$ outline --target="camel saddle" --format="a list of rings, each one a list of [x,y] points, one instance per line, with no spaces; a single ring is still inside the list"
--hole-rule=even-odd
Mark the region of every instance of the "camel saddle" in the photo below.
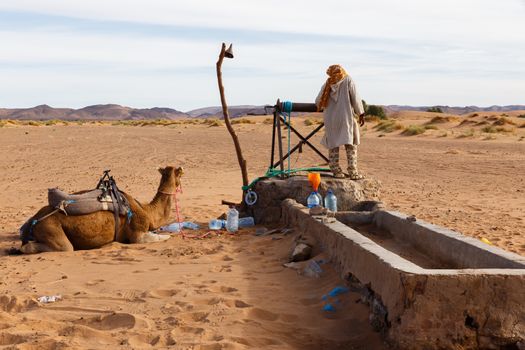
[[[84,215],[99,211],[109,211],[114,212],[116,207],[120,216],[126,216],[130,210],[129,204],[124,196],[119,192],[121,205],[115,204],[111,195],[102,189],[96,189],[77,194],[68,194],[57,188],[48,189],[48,203],[50,207],[57,209],[67,215]]]

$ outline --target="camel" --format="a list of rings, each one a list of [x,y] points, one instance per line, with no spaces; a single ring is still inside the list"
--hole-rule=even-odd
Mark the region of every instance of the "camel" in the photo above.
[[[115,237],[115,221],[112,211],[99,211],[85,215],[67,216],[61,212],[57,212],[37,223],[33,228],[34,241],[22,242],[21,253],[29,254],[42,252],[84,250],[98,248],[115,241],[122,243],[145,243],[167,240],[170,235],[161,235],[148,232],[167,224],[169,219],[172,203],[172,196],[180,185],[180,180],[184,169],[169,166],[165,168],[158,168],[161,178],[157,193],[149,204],[141,204],[131,196],[123,192],[130,205],[133,214],[128,224],[126,217],[120,216],[119,231]],[[54,208],[45,205],[30,220],[41,218],[52,212]]]

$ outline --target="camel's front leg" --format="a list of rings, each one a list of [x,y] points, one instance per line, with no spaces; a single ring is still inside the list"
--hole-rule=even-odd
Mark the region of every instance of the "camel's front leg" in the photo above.
[[[129,240],[129,243],[146,243],[164,241],[170,238],[170,235],[165,235],[155,234],[148,231],[132,231],[127,233],[127,236]]]
[[[153,242],[164,241],[170,238],[171,237],[170,235],[166,235],[156,234],[150,232],[146,232],[142,234],[141,241],[138,243],[148,243]]]

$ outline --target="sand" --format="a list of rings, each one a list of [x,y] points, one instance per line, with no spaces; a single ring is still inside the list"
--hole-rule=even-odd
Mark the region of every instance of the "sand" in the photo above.
[[[0,346],[9,345],[22,349],[89,348],[122,348],[239,349],[252,348],[297,349],[381,349],[386,347],[368,323],[368,309],[353,292],[342,295],[336,313],[323,312],[322,296],[343,282],[330,264],[323,265],[324,272],[320,279],[304,277],[282,266],[287,260],[296,233],[257,237],[252,229],[243,230],[234,236],[225,234],[201,240],[183,239],[177,235],[165,242],[135,245],[113,244],[98,250],[7,257],[5,249],[18,246],[17,228],[46,201],[47,188],[56,186],[71,192],[94,187],[103,169],[111,169],[121,188],[143,202],[153,198],[159,179],[156,167],[171,164],[184,166],[183,193],[179,198],[184,219],[203,223],[225,212],[220,200],[240,201],[240,176],[232,142],[224,127],[210,127],[203,125],[177,125],[170,127],[83,126],[0,127],[0,149],[4,150],[0,164],[0,269]],[[478,238],[484,237],[500,247],[525,256],[525,239],[523,234],[525,199],[525,142],[518,141],[520,135],[498,135],[497,139],[439,137],[437,129],[413,138],[395,133],[383,135],[369,124],[364,134],[359,163],[365,173],[382,181],[384,202],[390,207]],[[255,117],[257,124],[236,125],[246,157],[251,179],[264,173],[268,165],[271,127]],[[320,162],[307,148],[298,158],[292,157],[292,166],[313,165]],[[36,301],[38,296],[60,294],[64,299],[44,306]],[[305,126],[299,117],[295,125],[304,132],[315,126]],[[456,125],[439,126],[453,131]]]

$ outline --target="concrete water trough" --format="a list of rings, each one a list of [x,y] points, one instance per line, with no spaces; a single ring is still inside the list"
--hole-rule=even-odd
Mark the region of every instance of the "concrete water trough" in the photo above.
[[[333,218],[310,216],[307,208],[292,199],[287,199],[282,202],[282,221],[315,238],[355,291],[361,293],[362,301],[370,305],[370,319],[374,327],[385,334],[386,338],[394,346],[404,349],[520,349],[525,345],[525,258],[447,229],[430,224],[401,213],[384,210],[367,202],[360,206],[355,204],[352,211],[340,212]]]

